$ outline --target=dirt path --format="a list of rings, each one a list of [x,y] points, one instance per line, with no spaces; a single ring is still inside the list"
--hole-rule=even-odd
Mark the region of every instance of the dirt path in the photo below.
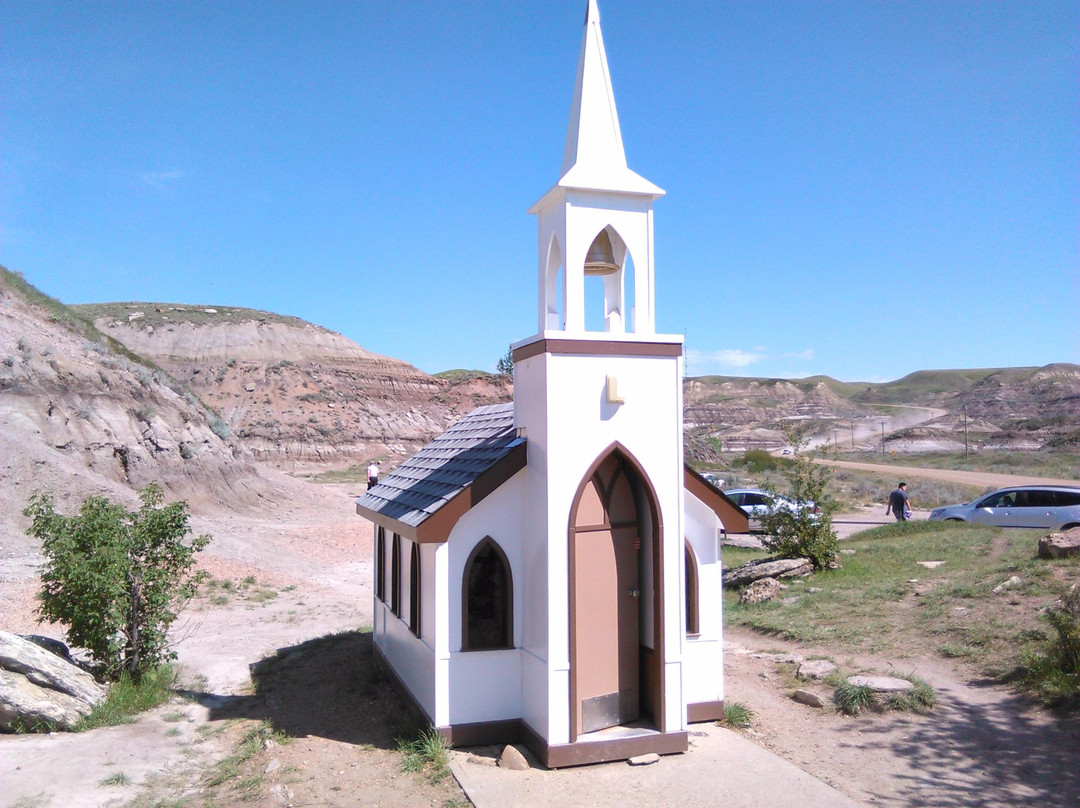
[[[1000,474],[985,472],[924,468],[845,461],[817,458],[815,462],[835,467],[883,473],[900,479],[905,477],[934,479],[965,484],[977,487],[994,488],[1015,485],[1056,485],[1075,486],[1080,485],[1080,481],[1019,475]]]
[[[1080,751],[1080,715],[1062,719],[1047,711],[1035,709],[1007,689],[982,681],[951,662],[937,658],[850,658],[823,648],[810,648],[730,627],[726,633],[726,699],[746,703],[755,713],[751,737],[861,803],[896,808],[931,806],[938,808],[1011,808],[1018,805],[1075,806],[1080,800],[1080,775],[1075,764]],[[927,716],[899,713],[852,718],[799,705],[788,694],[798,685],[828,697],[828,687],[794,683],[794,665],[752,657],[751,652],[764,650],[809,656],[829,656],[846,669],[865,668],[882,672],[915,673],[935,688],[940,704]]]

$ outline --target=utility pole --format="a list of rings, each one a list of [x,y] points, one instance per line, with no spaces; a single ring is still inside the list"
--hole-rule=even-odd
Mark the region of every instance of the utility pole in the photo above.
[[[885,422],[883,419],[881,422],[881,452],[883,459],[885,455]]]
[[[850,422],[851,430],[851,448],[853,449],[855,448],[854,433],[854,423],[853,418]]]

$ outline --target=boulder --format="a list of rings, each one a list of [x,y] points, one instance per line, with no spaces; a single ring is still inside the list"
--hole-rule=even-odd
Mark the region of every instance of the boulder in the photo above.
[[[13,731],[21,726],[49,725],[59,729],[67,729],[84,716],[105,696],[105,688],[98,684],[89,673],[34,643],[17,635],[0,631],[0,730]]]
[[[752,604],[766,602],[775,598],[781,592],[781,585],[775,578],[763,578],[752,583],[742,592],[739,598],[739,603],[744,604]]]
[[[507,745],[503,750],[498,761],[498,766],[501,768],[518,771],[528,770],[530,767],[522,752],[512,745]]]
[[[857,686],[866,687],[877,693],[905,693],[913,689],[914,685],[909,681],[893,677],[852,675],[847,678],[848,683]]]
[[[809,706],[820,709],[825,707],[825,702],[823,698],[816,694],[810,691],[802,689],[797,689],[793,695],[793,699],[797,702]]]
[[[826,678],[837,671],[837,666],[828,660],[811,660],[802,663],[799,667],[796,673],[797,678],[805,680],[810,679],[820,680]]]
[[[1038,557],[1043,558],[1064,558],[1080,554],[1080,528],[1072,528],[1061,533],[1052,533],[1040,539],[1038,545]]]
[[[1015,575],[1000,584],[994,587],[992,591],[995,593],[999,593],[1022,586],[1023,582],[1022,579]]]
[[[723,582],[725,586],[737,588],[748,585],[763,578],[788,578],[809,575],[813,569],[810,559],[800,558],[798,559],[759,559],[733,569],[724,571]]]

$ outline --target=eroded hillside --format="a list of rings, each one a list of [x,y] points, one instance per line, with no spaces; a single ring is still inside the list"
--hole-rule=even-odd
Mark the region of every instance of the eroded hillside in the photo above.
[[[243,308],[142,303],[126,303],[75,307],[103,331],[137,353],[153,360],[192,388],[228,422],[234,432],[258,459],[290,464],[357,462],[379,456],[402,456],[410,454],[475,406],[510,399],[510,385],[497,377],[480,374],[458,382],[431,376],[402,361],[372,353],[341,335],[301,320]]]
[[[242,443],[227,437],[227,429],[194,395],[160,369],[123,350],[60,303],[38,292],[17,276],[0,267],[0,502],[0,530],[12,536],[22,533],[21,509],[33,490],[49,491],[63,504],[94,492],[134,501],[133,490],[159,480],[172,497],[195,497],[227,507],[258,502],[264,488]]]

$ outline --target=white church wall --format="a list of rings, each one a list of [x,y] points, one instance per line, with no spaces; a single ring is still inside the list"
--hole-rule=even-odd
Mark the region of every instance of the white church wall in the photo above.
[[[525,474],[524,469],[461,517],[451,532],[447,545],[447,569],[448,657],[447,670],[448,718],[452,724],[515,718],[522,716],[521,656],[519,646],[525,624],[540,617],[523,607],[523,587],[527,579],[522,560],[522,508]],[[462,651],[462,617],[465,565],[478,543],[490,536],[505,553],[510,566],[513,588],[513,637],[515,648],[489,651]]]
[[[685,668],[684,678],[687,702],[692,703],[719,701],[723,699],[722,631],[722,596],[721,581],[722,565],[719,550],[720,520],[711,509],[692,494],[686,493],[684,497],[685,535],[695,554],[698,564],[698,636],[685,638],[683,659]]]
[[[528,448],[528,463],[523,472],[521,510],[523,543],[522,550],[523,579],[519,588],[521,609],[532,617],[522,623],[522,717],[542,737],[548,738],[549,682],[557,667],[549,655],[549,629],[552,623],[548,616],[552,579],[549,573],[551,550],[548,540],[547,479],[548,467],[547,438],[547,365],[542,354],[515,364],[515,425],[525,428]],[[561,664],[564,674],[569,662],[564,659]]]
[[[432,721],[436,721],[436,663],[434,649],[411,633],[407,623],[387,610],[385,629],[381,637],[380,650],[414,698]]]
[[[681,360],[677,357],[654,357],[542,354],[517,363],[515,385],[519,425],[527,428],[530,456],[526,501],[547,502],[542,520],[530,520],[530,532],[538,522],[546,527],[547,568],[546,605],[539,596],[534,601],[538,613],[547,616],[546,684],[531,659],[524,661],[525,677],[524,695],[526,720],[551,743],[569,742],[569,695],[570,685],[568,546],[569,513],[577,490],[590,466],[614,443],[618,442],[645,468],[657,500],[666,541],[663,545],[668,692],[666,722],[670,730],[682,727],[684,711],[679,688],[671,683],[681,677],[679,631],[679,580],[682,549],[681,508],[682,474],[680,411]],[[624,403],[615,406],[606,400],[607,378],[614,374]],[[681,343],[681,337],[653,338],[650,342]],[[531,688],[547,687],[543,705]],[[537,725],[546,715],[547,731]]]

